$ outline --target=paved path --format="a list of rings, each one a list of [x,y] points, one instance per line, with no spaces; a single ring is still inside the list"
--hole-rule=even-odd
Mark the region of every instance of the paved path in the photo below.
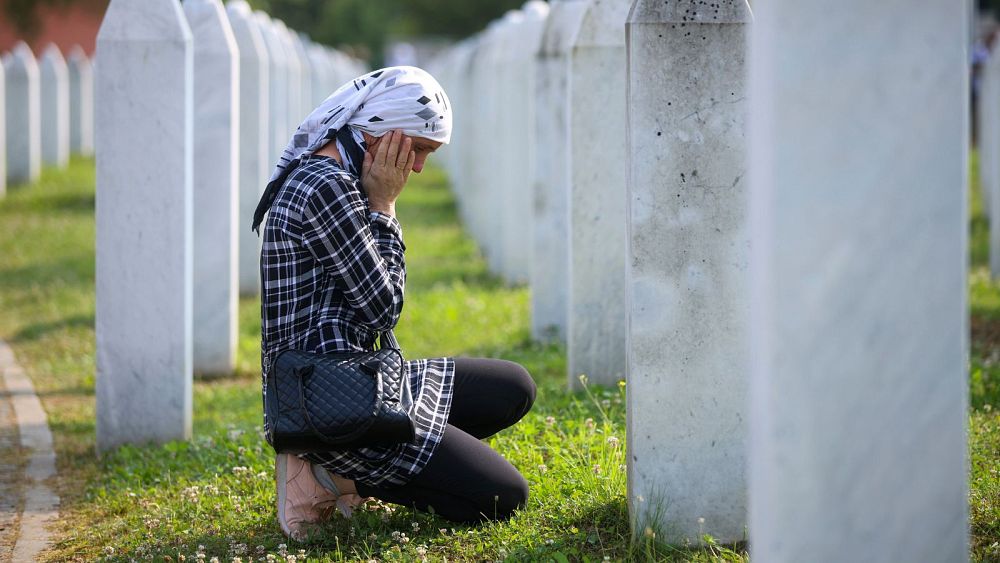
[[[55,454],[45,412],[26,373],[17,363],[13,352],[4,342],[0,341],[0,371],[5,389],[4,401],[9,403],[9,407],[0,406],[0,424],[4,424],[0,437],[9,434],[7,423],[16,421],[20,444],[21,456],[13,456],[13,459],[24,459],[27,464],[22,473],[18,471],[20,486],[12,488],[19,493],[20,521],[19,532],[12,550],[0,553],[8,555],[13,562],[34,561],[40,552],[50,545],[51,538],[47,525],[58,516],[59,498],[45,482],[55,475]],[[4,407],[12,411],[12,415],[2,417]],[[3,500],[0,496],[0,510],[4,510]],[[0,512],[0,519],[5,518],[6,512]]]

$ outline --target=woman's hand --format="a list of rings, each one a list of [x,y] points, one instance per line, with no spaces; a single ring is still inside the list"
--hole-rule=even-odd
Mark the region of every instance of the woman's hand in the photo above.
[[[370,210],[395,216],[395,202],[404,187],[415,161],[415,152],[411,150],[411,139],[403,135],[400,130],[393,130],[380,140],[373,155],[366,151],[363,163],[361,184],[368,197]]]

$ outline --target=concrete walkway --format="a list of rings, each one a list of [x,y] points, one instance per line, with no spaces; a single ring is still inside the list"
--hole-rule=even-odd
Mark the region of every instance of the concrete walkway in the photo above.
[[[19,497],[16,504],[20,509],[20,526],[13,549],[8,551],[11,562],[35,561],[40,553],[50,545],[51,537],[47,526],[58,516],[59,498],[45,482],[56,474],[52,438],[46,415],[30,381],[23,369],[17,364],[15,356],[7,344],[0,340],[0,371],[5,389],[3,400],[8,403],[13,415],[0,416],[0,424],[4,424],[3,435],[12,434],[7,425],[15,421],[22,455],[27,463],[22,474],[18,470],[20,487],[12,487]],[[5,513],[0,513],[0,518],[5,518]],[[10,465],[23,465],[15,462]],[[0,415],[4,414],[1,406]]]

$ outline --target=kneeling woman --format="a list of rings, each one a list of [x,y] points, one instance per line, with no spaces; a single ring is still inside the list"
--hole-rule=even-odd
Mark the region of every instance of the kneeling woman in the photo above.
[[[339,88],[299,126],[281,158],[254,216],[254,229],[258,229],[265,215],[262,255],[262,366],[265,378],[275,357],[286,348],[321,353],[371,350],[378,333],[394,328],[402,311],[405,274],[403,233],[395,215],[395,203],[411,172],[420,172],[428,155],[450,139],[453,113],[443,89],[427,72],[414,67],[391,67],[366,74]],[[278,518],[283,532],[301,540],[308,525],[321,521],[336,507],[349,517],[352,508],[369,496],[435,513],[450,520],[467,523],[506,518],[526,502],[529,487],[519,471],[481,440],[517,422],[532,407],[536,388],[530,375],[516,363],[493,359],[434,358],[406,362],[406,371],[414,400],[415,440],[395,446],[362,448],[294,456],[279,453],[276,459]]]

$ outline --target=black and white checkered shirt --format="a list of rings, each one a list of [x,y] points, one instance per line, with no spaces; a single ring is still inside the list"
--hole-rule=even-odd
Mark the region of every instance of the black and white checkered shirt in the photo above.
[[[402,311],[405,275],[404,250],[401,228],[396,218],[370,210],[357,178],[341,167],[335,159],[316,155],[303,158],[299,166],[289,175],[273,203],[265,225],[261,257],[262,295],[262,368],[265,380],[275,356],[287,348],[321,353],[371,350],[378,332],[394,328]],[[302,456],[339,475],[375,487],[390,487],[404,484],[423,469],[443,436],[451,403],[455,363],[449,357],[405,362],[414,402],[415,441],[392,446],[333,451]]]

